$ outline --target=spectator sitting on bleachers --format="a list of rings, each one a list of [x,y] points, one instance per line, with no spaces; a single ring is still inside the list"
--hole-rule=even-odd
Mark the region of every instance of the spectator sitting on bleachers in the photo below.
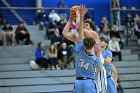
[[[109,22],[108,22],[106,17],[103,17],[101,22],[100,31],[100,36],[105,38],[109,40],[110,38],[110,26]]]
[[[133,32],[134,20],[131,15],[132,14],[128,13],[125,20],[126,27],[127,29],[125,33],[128,37],[129,36],[133,35]]]
[[[61,45],[61,46],[58,50],[58,60],[59,66],[62,70],[63,69],[67,67],[67,60],[68,52],[67,45],[64,41]]]
[[[123,49],[124,45],[124,40],[122,39],[118,30],[119,30],[117,25],[113,25],[113,26],[110,33],[110,37],[112,38],[112,36],[116,36],[117,37],[117,41],[118,41],[121,49]]]
[[[61,43],[62,42],[64,41],[64,37],[63,36],[59,34],[59,29],[57,28],[55,28],[54,33],[51,37],[51,43],[53,43],[57,45],[58,48]]]
[[[39,30],[43,30],[44,27],[46,27],[46,29],[47,29],[49,21],[48,15],[46,14],[44,9],[43,8],[37,13],[36,20],[36,24],[39,24]]]
[[[44,48],[44,43],[43,42],[39,42],[38,45],[37,49],[36,47],[35,56],[35,62],[42,68],[43,68],[47,69],[48,67],[48,60],[46,56],[47,56]]]
[[[59,70],[61,68],[58,67],[57,54],[57,49],[56,49],[54,44],[51,44],[47,50],[48,56],[47,54],[48,58],[48,59],[50,63],[52,68],[51,67],[52,70],[57,69]]]
[[[46,31],[46,35],[48,38],[49,40],[51,37],[54,33],[54,31],[57,26],[56,22],[51,19],[49,20],[48,31]]]
[[[136,14],[134,20],[134,25],[137,24],[138,20],[140,19],[138,14]]]
[[[54,9],[52,9],[50,10],[49,19],[51,19],[57,23],[60,21],[60,16],[56,13]]]
[[[3,40],[3,45],[6,46],[6,45],[8,41],[8,40],[12,40],[12,45],[15,45],[15,32],[14,34],[13,29],[11,25],[9,24],[11,23],[6,22],[6,24],[4,26],[2,30]]]
[[[135,32],[135,34],[137,37],[137,39],[140,39],[140,19],[137,20],[139,21],[135,24],[134,28]]]
[[[67,65],[67,69],[74,69],[75,63],[75,54],[74,56],[75,52],[74,45],[70,45],[67,47],[69,52],[68,52]]]
[[[116,36],[112,36],[112,38],[109,42],[108,48],[110,49],[113,55],[113,57],[117,55],[118,55],[119,59],[120,62],[122,59],[121,51],[120,48],[119,44],[117,40],[117,37]]]
[[[19,41],[22,40],[25,44],[26,45],[33,44],[31,40],[30,41],[30,36],[29,32],[26,27],[25,28],[24,22],[21,21],[18,26],[15,32],[16,43],[19,44]]]
[[[61,19],[58,25],[58,28],[60,32],[60,35],[62,35],[62,32],[67,22],[66,18],[62,19]]]

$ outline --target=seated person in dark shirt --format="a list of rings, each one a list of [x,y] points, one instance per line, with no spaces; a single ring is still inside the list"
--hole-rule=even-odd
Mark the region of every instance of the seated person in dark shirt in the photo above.
[[[55,20],[54,22],[51,18],[48,26],[48,31],[46,31],[46,35],[48,38],[49,40],[54,33],[54,31],[57,26],[55,22]]]
[[[67,21],[66,17],[65,19],[61,19],[60,24],[59,22],[58,26],[60,32],[60,35],[62,35],[62,32],[67,22]]]
[[[59,66],[62,70],[63,69],[67,67],[67,60],[68,52],[67,45],[64,41],[61,45],[61,46],[58,50],[58,60]]]
[[[59,29],[57,28],[55,28],[54,33],[51,37],[51,43],[53,43],[57,45],[59,48],[60,43],[64,41],[64,37],[63,36],[59,34]]]
[[[25,28],[24,22],[21,21],[19,24],[19,25],[16,30],[15,33],[16,43],[19,44],[19,41],[22,40],[25,44],[26,45],[32,44],[32,41],[30,40],[30,36],[29,32],[26,27]]]
[[[121,38],[118,27],[117,25],[113,25],[112,29],[110,33],[110,37],[112,38],[112,36],[116,36],[117,40],[119,43],[121,49],[125,48],[124,47],[124,40]]]
[[[3,28],[2,31],[3,39],[3,43],[5,47],[9,38],[10,39],[12,40],[12,45],[15,45],[14,41],[15,43],[15,34],[14,34],[12,26],[11,27],[10,23],[6,22],[6,23]]]
[[[36,20],[36,24],[39,24],[39,30],[43,30],[44,26],[45,27],[48,27],[49,19],[45,12],[46,11],[42,8],[40,11],[40,12],[37,13]],[[46,29],[47,29],[48,28],[46,28]]]

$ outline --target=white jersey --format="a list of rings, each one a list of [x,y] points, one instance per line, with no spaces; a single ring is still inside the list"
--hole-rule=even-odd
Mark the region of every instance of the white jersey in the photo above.
[[[97,89],[97,93],[105,93],[105,92],[107,89],[107,82],[106,69],[105,70],[104,66],[102,66],[102,70],[101,71],[96,73],[96,77],[95,80]],[[100,56],[102,64],[104,64],[104,59],[101,53]]]

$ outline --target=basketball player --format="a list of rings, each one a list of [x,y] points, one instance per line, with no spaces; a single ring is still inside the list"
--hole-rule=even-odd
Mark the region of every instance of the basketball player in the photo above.
[[[96,43],[99,42],[99,35],[94,31],[93,30],[93,25],[91,21],[87,20],[84,21],[83,31],[84,37],[93,37],[95,39]],[[68,37],[66,38],[69,39],[71,41],[75,42],[79,39],[78,38],[76,35],[72,35],[69,31],[68,29],[67,32],[64,30],[63,29],[63,33],[62,31],[64,37]],[[78,33],[79,31],[80,17],[80,14],[81,10],[77,9],[74,9],[76,13],[76,29]],[[70,19],[68,22],[69,24],[67,25],[70,25],[74,20],[74,18],[73,20],[71,16]],[[85,8],[85,14],[87,10]]]
[[[117,71],[114,65],[111,63],[112,59],[112,55],[111,51],[107,49],[107,48],[109,41],[106,39],[102,37],[100,40],[100,45],[103,50],[102,53],[105,63],[102,65],[104,66],[106,70],[107,82],[107,88],[106,93],[117,93],[116,84],[117,86],[117,80],[118,78]],[[111,73],[112,71],[114,75],[114,80],[113,77]],[[111,64],[106,64],[106,63],[110,63]]]
[[[74,93],[97,93],[97,92],[94,80],[94,76],[95,72],[94,69],[96,68],[99,72],[102,68],[102,66],[100,58],[99,59],[100,53],[102,51],[98,50],[97,51],[97,56],[93,55],[92,52],[93,50],[94,52],[95,43],[96,43],[94,39],[91,37],[85,37],[83,40],[83,21],[85,13],[85,8],[82,4],[82,6],[80,6],[80,11],[81,9],[80,16],[80,22],[79,29],[78,33],[79,33],[77,38],[74,41],[74,42],[77,41],[75,46],[76,52],[76,65],[75,63],[76,67],[76,79],[75,84]],[[71,37],[71,33],[68,33],[69,31],[71,19],[70,19],[66,25],[63,31],[64,33],[65,31],[65,37],[68,38],[69,38],[70,35]]]

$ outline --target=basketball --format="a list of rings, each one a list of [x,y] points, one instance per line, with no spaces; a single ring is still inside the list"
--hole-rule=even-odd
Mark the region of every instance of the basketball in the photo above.
[[[80,7],[78,6],[73,6],[70,10],[70,15],[72,19],[76,19],[76,14],[75,10],[76,10]]]

